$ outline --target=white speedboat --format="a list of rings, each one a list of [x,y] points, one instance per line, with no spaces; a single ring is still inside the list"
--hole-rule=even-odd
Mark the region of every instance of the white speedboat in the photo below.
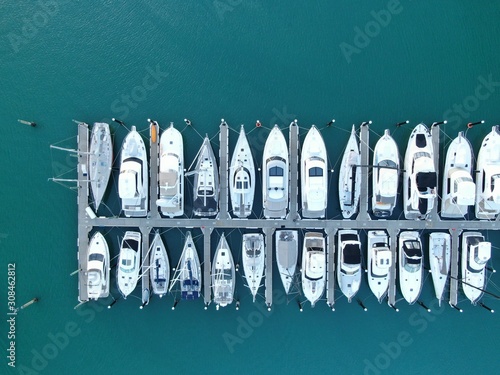
[[[463,290],[466,296],[474,305],[479,301],[483,294],[486,286],[486,265],[491,256],[491,243],[486,241],[480,232],[464,232],[462,236],[461,263],[461,278]]]
[[[113,147],[109,125],[106,123],[94,123],[92,130],[90,141],[89,160],[89,175],[91,188],[95,210],[97,211],[100,205],[107,187],[112,169],[113,157]]]
[[[181,296],[182,300],[196,300],[200,295],[202,284],[202,278],[200,261],[197,252],[195,245],[190,232],[187,232],[184,247],[174,276],[170,284],[169,291],[171,291],[178,280],[180,284]]]
[[[212,268],[212,276],[213,300],[216,305],[224,307],[232,303],[234,297],[235,283],[235,267],[233,258],[224,234],[222,234],[214,257]]]
[[[444,169],[443,178],[441,206],[441,216],[445,218],[463,218],[468,212],[468,206],[474,205],[476,188],[471,175],[472,171],[473,155],[472,147],[469,142],[464,136],[463,132],[459,132],[458,137],[453,140],[449,146],[447,151]]]
[[[141,266],[141,232],[127,231],[125,234],[121,244],[117,270],[117,285],[120,292],[125,299],[136,288],[139,277],[139,273]]]
[[[423,281],[423,253],[420,238],[420,233],[413,231],[402,231],[399,236],[399,244],[398,248],[399,252],[399,272],[400,286],[402,294],[405,299],[409,304],[413,304],[418,298],[421,292]]]
[[[288,294],[293,283],[298,259],[298,232],[295,230],[277,230],[275,236],[276,260],[279,272],[286,294]]]
[[[136,131],[136,127],[133,125],[131,130],[124,140],[121,152],[121,160],[119,180],[118,185],[119,195],[122,201],[122,209],[126,217],[143,217],[147,215],[148,209],[148,189],[149,175],[146,150],[145,145],[140,134]]]
[[[406,219],[426,219],[434,206],[437,193],[437,175],[434,164],[434,153],[431,135],[427,127],[423,124],[418,124],[411,133],[405,156],[403,185],[404,207],[404,212]]]
[[[386,295],[388,290],[390,274],[389,274],[392,263],[392,255],[389,246],[389,238],[387,234],[384,230],[380,230],[376,231],[368,231],[368,248],[367,255],[368,261],[367,263],[368,283],[372,292],[373,292],[380,304]]]
[[[373,160],[373,174],[372,183],[373,187],[372,206],[373,215],[380,218],[386,218],[392,215],[393,210],[396,204],[398,190],[399,172],[399,159],[398,146],[390,134],[389,130],[386,129],[383,136],[379,139],[375,146]]]
[[[160,298],[168,292],[168,285],[170,278],[170,265],[166,249],[159,233],[156,233],[152,245],[150,257],[150,279],[153,293],[160,296]]]
[[[160,138],[159,151],[159,174],[158,178],[159,188],[159,199],[155,202],[161,211],[162,215],[170,217],[170,218],[184,215],[184,164],[183,141],[182,135],[171,123],[169,128],[163,132]]]
[[[110,264],[109,247],[103,235],[99,232],[95,232],[90,241],[88,250],[87,267],[86,275],[87,279],[87,289],[88,299],[92,299],[96,300],[99,298],[104,298],[109,296],[109,285],[110,279],[109,275],[110,269]]]
[[[359,290],[362,272],[361,263],[361,245],[357,231],[353,230],[339,230],[338,233],[337,260],[337,280],[343,294],[347,297],[349,303],[352,299],[356,295]]]
[[[356,133],[355,126],[353,125],[350,137],[343,155],[342,161],[339,173],[339,201],[343,217],[347,219],[352,217],[357,212],[360,195],[361,171],[359,167],[361,161],[361,157],[358,142],[356,138]]]
[[[301,187],[302,213],[303,217],[310,218],[321,218],[325,217],[325,212],[327,205],[328,177],[327,172],[327,153],[325,144],[319,131],[314,124],[306,135],[302,149],[300,173],[301,173]]]
[[[475,214],[478,219],[494,220],[500,212],[500,134],[499,125],[493,127],[491,132],[485,137],[482,143],[477,157],[476,176],[476,201]]]
[[[265,144],[263,155],[263,175],[262,188],[264,216],[267,218],[285,218],[288,208],[288,190],[289,180],[288,176],[289,170],[289,157],[288,150],[285,138],[276,124],[269,135]]]
[[[449,233],[436,232],[429,234],[429,258],[431,273],[435,291],[435,293],[440,305],[443,298],[444,291],[447,281],[450,268],[451,238]]]
[[[253,297],[254,302],[263,277],[265,262],[264,242],[264,238],[262,234],[243,234],[242,251],[242,262],[246,281]]]
[[[229,177],[230,181],[229,187],[233,211],[233,214],[240,218],[245,218],[251,215],[252,211],[256,181],[255,180],[255,170],[253,158],[249,144],[245,134],[244,128],[242,124],[239,137],[231,160]]]
[[[310,302],[313,307],[323,294],[325,288],[326,278],[326,252],[325,239],[321,233],[309,232],[305,234],[303,247],[302,260],[302,288],[305,296]]]

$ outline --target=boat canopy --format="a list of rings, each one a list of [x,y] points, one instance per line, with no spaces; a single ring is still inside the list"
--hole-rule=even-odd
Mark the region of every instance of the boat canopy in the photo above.
[[[436,188],[437,184],[437,176],[436,172],[418,172],[416,175],[416,182],[418,190],[421,194],[427,194],[431,192],[428,190],[432,190]]]
[[[456,197],[456,203],[459,205],[475,205],[475,185],[470,175],[466,174],[453,180],[453,196]]]
[[[346,244],[343,250],[343,259],[345,264],[350,265],[359,265],[361,262],[361,253],[359,245],[359,243],[354,244],[352,243],[348,243],[350,244]]]
[[[89,257],[88,261],[91,262],[91,261],[104,262],[104,255],[102,254],[97,253],[93,253],[89,255]]]
[[[421,263],[422,255],[422,250],[419,242],[415,240],[408,240],[403,242],[403,249],[404,255],[408,264],[419,264]]]

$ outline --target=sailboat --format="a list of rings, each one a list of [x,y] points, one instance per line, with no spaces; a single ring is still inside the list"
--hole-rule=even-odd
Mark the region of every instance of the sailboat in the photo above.
[[[444,169],[441,208],[441,216],[444,218],[463,218],[468,212],[468,206],[474,205],[476,188],[471,175],[472,172],[473,154],[472,148],[469,142],[464,136],[463,132],[459,132],[458,137],[453,140],[447,151]]]
[[[89,243],[87,262],[87,269],[85,273],[87,277],[87,287],[88,299],[92,299],[96,300],[99,298],[103,298],[109,296],[110,279],[109,275],[110,269],[110,264],[109,247],[103,235],[99,232],[95,232]]]
[[[156,233],[152,245],[150,257],[150,279],[153,293],[160,296],[160,298],[167,293],[170,276],[170,265],[166,249],[159,233]]]
[[[275,235],[276,261],[278,266],[278,270],[286,293],[287,295],[294,280],[298,258],[298,232],[295,230],[277,230]]]
[[[343,155],[341,166],[339,173],[339,200],[343,216],[346,220],[350,218],[357,212],[360,195],[361,171],[359,167],[361,161],[361,157],[358,143],[356,137],[356,133],[355,126],[353,125],[348,143]]]
[[[254,303],[263,276],[265,263],[264,238],[262,234],[243,234],[242,249],[242,262],[246,281],[253,297],[253,301]]]
[[[230,184],[229,184],[231,200],[233,209],[233,214],[240,218],[245,218],[251,215],[253,204],[255,188],[255,170],[254,163],[250,147],[244,131],[244,126],[242,125],[237,143],[231,160],[230,169]]]
[[[465,295],[471,302],[474,306],[479,301],[483,294],[486,286],[486,265],[491,256],[491,243],[486,241],[480,232],[465,232],[462,234],[461,263],[461,273],[462,287]]]
[[[386,295],[388,290],[390,274],[389,274],[392,263],[392,254],[389,247],[389,238],[387,234],[384,230],[368,231],[368,250],[367,254],[368,262],[367,269],[369,287],[380,303]]]
[[[327,173],[327,153],[325,144],[321,135],[314,124],[306,135],[302,149],[301,162],[301,187],[302,209],[302,216],[309,218],[324,218],[327,205],[328,178]]]
[[[184,165],[183,138],[181,133],[173,127],[173,123],[171,123],[169,128],[163,132],[160,138],[159,152],[160,156],[159,161],[159,176],[158,180],[159,186],[159,199],[155,202],[161,211],[162,215],[172,218],[184,215]]]
[[[106,123],[94,123],[92,130],[90,141],[89,162],[89,173],[91,189],[93,197],[94,205],[96,212],[97,212],[102,200],[108,184],[112,168],[113,156],[113,147],[109,125]]]
[[[131,130],[124,140],[121,152],[121,161],[118,188],[119,195],[122,201],[122,209],[126,217],[146,217],[148,210],[148,201],[149,191],[148,187],[149,183],[149,174],[145,144],[140,134],[136,131],[136,127],[132,126]]]
[[[476,199],[475,214],[478,219],[494,220],[500,212],[500,134],[499,125],[492,127],[491,131],[484,139],[478,154],[476,170]]]
[[[435,232],[429,234],[429,258],[431,273],[435,291],[436,297],[438,300],[440,307],[447,281],[450,268],[451,238],[449,233]]]
[[[190,232],[187,232],[184,247],[174,276],[170,284],[169,291],[171,291],[178,280],[180,284],[181,298],[184,300],[194,300],[198,299],[201,291],[202,283],[202,278],[200,261],[198,256],[197,251]]]
[[[337,262],[337,280],[342,292],[347,298],[349,303],[356,294],[359,290],[361,279],[362,270],[361,265],[361,245],[357,231],[353,230],[339,230],[338,235]]]
[[[125,234],[121,244],[117,270],[117,286],[124,299],[136,288],[139,277],[139,271],[141,267],[141,249],[142,245],[141,240],[141,232],[127,231]]]
[[[419,232],[411,231],[404,231],[400,233],[399,240],[399,272],[400,286],[402,294],[405,299],[409,304],[413,304],[418,298],[421,292],[423,281],[423,252]]]
[[[216,305],[224,307],[232,303],[234,297],[235,283],[235,267],[233,258],[224,234],[222,234],[214,257],[212,268],[212,276],[213,300]]]
[[[316,302],[320,299],[324,292],[326,280],[326,261],[325,240],[322,234],[318,232],[309,232],[305,234],[302,257],[302,287],[304,295],[314,308]]]

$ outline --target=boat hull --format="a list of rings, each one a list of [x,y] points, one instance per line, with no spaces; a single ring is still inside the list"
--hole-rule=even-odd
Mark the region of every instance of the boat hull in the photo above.
[[[298,258],[298,232],[295,230],[278,230],[276,233],[275,245],[276,243],[276,260],[282,283],[287,295],[294,281]]]
[[[99,232],[95,232],[89,243],[87,265],[86,275],[87,279],[87,287],[88,299],[96,300],[100,298],[105,298],[109,296],[110,270],[110,266],[109,247],[103,235]]]
[[[343,155],[339,176],[339,199],[342,216],[347,220],[357,213],[360,195],[361,171],[359,167],[361,161],[361,157],[357,140],[355,128],[353,125],[350,137]]]
[[[414,303],[418,298],[421,292],[423,281],[423,252],[419,252],[421,257],[418,264],[418,269],[410,271],[404,266],[409,262],[405,261],[403,247],[405,241],[413,241],[418,242],[421,250],[420,234],[418,232],[410,231],[400,232],[398,249],[399,255],[399,274],[400,288],[403,296],[410,305]]]
[[[338,233],[337,256],[337,281],[342,292],[347,298],[349,303],[353,298],[359,290],[361,279],[361,245],[357,231],[353,230],[339,230]]]
[[[302,288],[305,296],[310,302],[312,307],[314,307],[316,302],[321,298],[324,292],[326,280],[326,254],[325,239],[321,233],[310,232],[305,235],[303,248],[302,261]]]
[[[151,251],[150,260],[150,269],[149,271],[151,284],[153,293],[161,297],[167,293],[170,276],[170,265],[166,249],[159,233],[157,233],[154,238]]]
[[[133,292],[137,285],[141,263],[141,249],[142,245],[141,240],[141,233],[137,232],[127,231],[124,236],[121,245],[117,268],[117,286],[124,299]]]
[[[94,123],[91,135],[89,153],[89,173],[91,190],[93,198],[95,210],[97,212],[102,200],[108,185],[111,173],[113,160],[113,146],[109,126],[107,123]]]
[[[212,273],[213,301],[218,306],[224,307],[232,303],[234,297],[235,283],[235,267],[233,258],[224,234],[223,234],[219,242],[213,261]]]
[[[205,137],[204,141],[200,150],[197,161],[194,176],[194,189],[193,194],[194,198],[193,207],[193,215],[201,217],[209,217],[217,215],[218,211],[219,193],[219,180],[218,169],[214,153],[208,137]]]
[[[390,279],[389,268],[392,263],[392,254],[389,248],[389,237],[385,231],[380,230],[378,231],[368,231],[368,238],[367,265],[368,282],[370,289],[380,303],[387,294],[389,285],[389,277]]]
[[[432,278],[436,297],[438,300],[440,305],[443,298],[444,291],[448,278],[450,267],[451,245],[451,238],[449,233],[440,233],[436,232],[429,235],[429,260]]]
[[[253,297],[254,302],[264,274],[265,261],[264,238],[262,234],[244,234],[242,240],[242,263],[247,284]]]
[[[229,183],[231,201],[234,215],[240,218],[245,218],[251,215],[253,206],[255,187],[255,168],[252,153],[242,125],[238,140],[231,160],[230,169],[230,185]]]
[[[479,264],[475,262],[475,249],[472,248],[472,245],[484,246],[488,248],[489,255],[487,261],[491,255],[491,243],[484,241],[484,236],[479,232],[464,232],[462,236],[461,261],[461,274],[462,288],[467,298],[475,305],[481,298],[483,296],[486,285],[486,262]]]

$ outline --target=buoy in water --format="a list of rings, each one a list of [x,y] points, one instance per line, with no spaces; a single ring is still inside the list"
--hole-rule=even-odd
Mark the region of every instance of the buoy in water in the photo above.
[[[256,122],[256,127],[261,127],[262,125],[260,121],[258,119]]]
[[[469,129],[476,125],[482,124],[486,121],[482,120],[481,121],[473,122],[467,124],[467,126]]]

